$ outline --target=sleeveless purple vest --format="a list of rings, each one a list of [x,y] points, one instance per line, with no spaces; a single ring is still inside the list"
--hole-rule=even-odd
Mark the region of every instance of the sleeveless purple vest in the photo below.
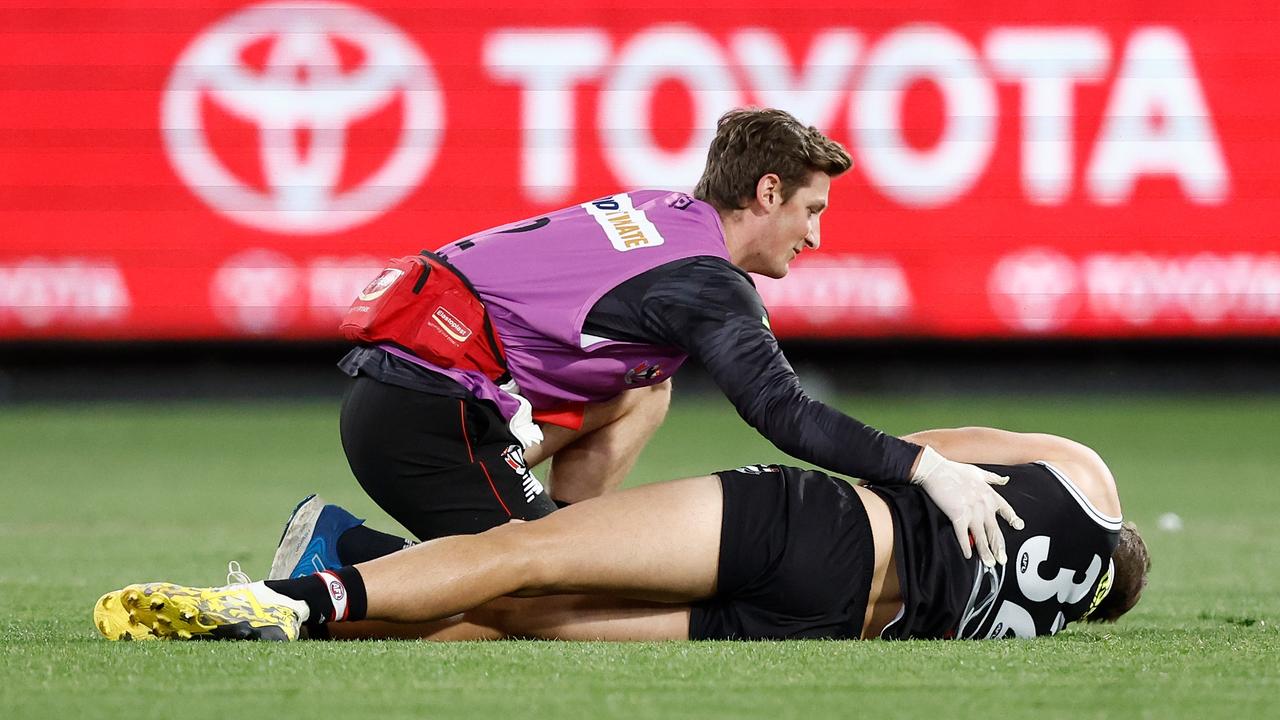
[[[637,275],[671,261],[698,256],[728,257],[722,226],[715,208],[680,192],[643,190],[610,196],[554,212],[543,217],[486,230],[448,244],[438,251],[468,278],[484,300],[495,329],[503,342],[511,375],[536,411],[567,403],[605,401],[627,389],[659,383],[674,373],[688,356],[677,348],[608,340],[582,334],[584,320],[595,303],[609,291]],[[510,419],[515,404],[479,373],[446,372],[481,398],[495,401]]]

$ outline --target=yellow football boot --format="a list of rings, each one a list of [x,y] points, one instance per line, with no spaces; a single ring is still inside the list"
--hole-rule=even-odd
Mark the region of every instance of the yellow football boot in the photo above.
[[[127,609],[122,601],[122,596],[127,589],[106,594],[97,601],[94,608],[94,624],[102,635],[110,640],[145,640],[158,639],[151,633],[151,628],[138,620],[137,612]]]
[[[169,639],[228,639],[290,641],[298,639],[300,627],[308,612],[305,604],[272,591],[262,583],[238,584],[215,588],[196,588],[161,582],[131,585],[105,595],[95,604],[94,617],[96,627],[108,640]]]

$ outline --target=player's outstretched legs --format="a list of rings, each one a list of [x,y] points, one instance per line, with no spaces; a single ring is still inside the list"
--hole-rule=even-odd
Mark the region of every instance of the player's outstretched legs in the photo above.
[[[534,522],[508,524],[478,535],[441,538],[355,567],[300,578],[211,590],[183,589],[203,597],[216,597],[219,604],[255,602],[265,604],[260,614],[272,613],[275,604],[292,610],[304,604],[301,621],[374,619],[398,622],[422,622],[447,617],[505,595],[541,595],[575,593],[600,593],[667,602],[686,602],[712,596],[716,586],[722,506],[719,478],[707,476],[635,488],[578,504]],[[219,636],[220,615],[205,612],[198,635]],[[172,624],[156,619],[148,632],[159,637],[185,637],[172,630]]]
[[[366,584],[369,618],[406,622],[432,620],[458,613],[504,595],[539,595],[577,593],[604,593],[640,599],[681,602],[709,597],[714,593],[719,551],[722,499],[718,477],[710,476],[640,487],[573,505],[538,521],[506,525],[479,535],[442,538],[356,567]]]

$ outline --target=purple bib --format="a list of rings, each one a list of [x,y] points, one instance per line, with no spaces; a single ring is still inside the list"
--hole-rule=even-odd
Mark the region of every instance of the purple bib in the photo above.
[[[572,402],[600,402],[630,388],[655,384],[672,375],[688,356],[678,348],[610,340],[584,335],[581,328],[590,310],[603,295],[629,279],[664,264],[689,257],[710,256],[728,259],[722,227],[716,209],[681,192],[645,190],[610,196],[528,220],[487,230],[448,244],[438,250],[469,279],[484,300],[495,329],[503,342],[511,374],[534,409],[545,409]],[[476,395],[494,400],[486,387]],[[506,415],[510,413],[506,403],[499,402]]]

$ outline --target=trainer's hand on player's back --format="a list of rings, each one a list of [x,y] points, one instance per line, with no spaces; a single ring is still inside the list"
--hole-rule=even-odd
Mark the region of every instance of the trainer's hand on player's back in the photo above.
[[[997,523],[997,514],[1002,517],[1015,529],[1022,529],[1023,523],[1006,500],[992,489],[991,485],[1005,485],[1009,479],[972,465],[954,462],[945,458],[927,445],[919,457],[911,482],[922,486],[931,499],[951,521],[965,559],[971,558],[970,537],[983,563],[990,567],[1007,561],[1004,537]]]

